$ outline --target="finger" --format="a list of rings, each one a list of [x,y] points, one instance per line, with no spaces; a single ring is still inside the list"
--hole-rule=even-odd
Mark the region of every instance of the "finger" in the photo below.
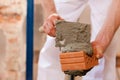
[[[55,36],[55,29],[56,31],[54,24],[50,21],[49,20],[48,27],[49,25],[49,30],[48,34],[52,36]]]
[[[94,46],[94,54],[96,54],[96,58],[100,59],[101,58],[103,57],[103,53],[101,48],[98,46]]]
[[[51,33],[54,38],[56,35],[56,29],[55,28],[51,30]]]
[[[103,52],[101,48],[100,47],[96,47],[96,58],[100,59],[101,58],[103,57]]]
[[[99,59],[103,57],[103,55],[101,54],[99,54],[95,56],[97,57],[95,58]]]
[[[48,34],[50,31],[50,29],[48,23],[44,23],[43,28],[44,28],[44,32]]]
[[[57,20],[65,20],[58,15],[56,16],[52,16],[50,19],[53,24],[54,25],[55,25]]]
[[[53,16],[50,20],[55,27],[56,22],[58,19],[58,18],[54,16],[54,18]]]
[[[49,23],[46,23],[45,26],[45,30],[47,34],[51,32],[50,31],[52,27],[53,26]]]
[[[58,19],[63,20],[65,20],[63,18],[59,16]]]
[[[44,29],[47,34],[53,37],[55,37],[55,30],[56,30],[54,26],[50,21],[51,20],[47,20],[47,21],[44,25]]]
[[[97,43],[99,42],[92,42],[93,52],[93,53],[97,56],[95,57],[99,59],[103,57],[103,51],[102,47]]]
[[[56,33],[56,29],[55,24],[56,20],[59,20],[55,17],[51,17],[53,18],[49,19],[51,23],[49,24],[50,26],[49,27],[50,31],[49,35],[55,37]]]
[[[56,28],[52,25],[51,24],[50,31],[48,34],[49,35],[55,37],[56,32]]]
[[[55,37],[57,35],[55,33],[57,32],[53,29],[52,29],[50,33],[47,34],[50,36]]]

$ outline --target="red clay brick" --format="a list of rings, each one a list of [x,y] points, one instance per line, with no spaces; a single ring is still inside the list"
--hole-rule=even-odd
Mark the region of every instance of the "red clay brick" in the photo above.
[[[94,53],[94,55],[90,57],[91,56],[86,55],[86,52],[85,54],[82,50],[81,52],[74,52],[64,53],[60,54],[60,58],[62,69],[63,71],[70,70],[86,70],[91,68],[98,64],[98,60],[96,58]]]
[[[76,58],[70,58],[60,59],[61,63],[63,64],[76,63],[84,62],[85,61],[84,57],[78,57]]]
[[[79,51],[81,52],[73,52],[61,53],[60,56],[61,59],[68,58],[73,58],[80,57],[84,56],[84,51]]]

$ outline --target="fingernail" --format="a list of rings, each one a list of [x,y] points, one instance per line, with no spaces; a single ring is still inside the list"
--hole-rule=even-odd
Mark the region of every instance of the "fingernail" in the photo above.
[[[95,56],[99,59],[101,57],[98,55]]]

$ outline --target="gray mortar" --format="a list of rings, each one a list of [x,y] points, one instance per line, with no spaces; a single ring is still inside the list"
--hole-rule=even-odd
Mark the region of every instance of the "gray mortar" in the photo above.
[[[91,26],[88,24],[81,23],[77,22],[71,22],[61,21],[57,21],[56,24],[56,47],[59,47],[63,53],[68,52],[72,52],[85,51],[88,55],[92,55],[92,48],[90,43],[91,31]]]

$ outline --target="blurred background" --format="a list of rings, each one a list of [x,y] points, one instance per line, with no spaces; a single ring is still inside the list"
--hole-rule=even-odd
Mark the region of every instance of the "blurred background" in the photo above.
[[[25,1],[27,0],[12,0],[11,1],[20,1],[22,5],[15,6],[10,2],[10,0],[6,0],[2,0],[0,3],[3,1],[7,1],[6,2],[11,4],[12,7],[9,6],[7,9],[5,7],[6,14],[7,12],[8,17],[7,19],[3,17],[7,17],[2,13],[2,10],[4,7],[5,6],[0,4],[0,79],[1,80],[25,80],[26,62],[26,30],[26,19],[25,21],[26,13],[26,6]],[[34,0],[34,58],[33,63],[34,61],[33,68],[33,80],[37,80],[37,76],[38,64],[39,54],[45,42],[46,38],[46,34],[38,31],[40,27],[43,23],[43,10],[40,3],[40,0]],[[83,12],[80,17],[79,22],[91,23],[90,22],[90,11],[89,6],[86,6],[85,10]],[[117,49],[118,50],[117,53],[116,60],[117,64],[116,65],[116,69],[117,79],[120,80],[120,46],[118,46]],[[10,12],[14,14],[14,15],[11,15],[6,11],[10,10],[12,11],[13,8],[17,8],[17,7],[21,6],[21,10],[17,10],[19,11],[17,12]],[[70,77],[67,74],[65,80],[69,80]],[[81,78],[77,76],[75,80],[81,80]],[[120,34],[120,28],[119,31],[116,33]],[[118,35],[114,35],[118,37],[120,36]],[[1,8],[2,5],[3,8]],[[13,13],[17,13],[15,14]],[[119,42],[118,44],[120,44]],[[17,5],[17,2],[16,3]]]
[[[27,5],[26,4],[26,0],[1,0],[0,3],[0,80],[25,80],[26,66],[26,35],[26,25],[25,27],[26,19],[26,9]]]

